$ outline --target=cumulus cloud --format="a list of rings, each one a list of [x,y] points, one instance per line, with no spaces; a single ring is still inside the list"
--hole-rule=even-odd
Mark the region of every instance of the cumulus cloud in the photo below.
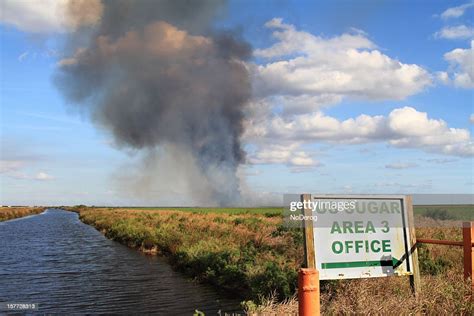
[[[465,11],[468,9],[474,6],[474,3],[470,2],[472,3],[468,3],[458,6],[449,8],[446,10],[441,14],[441,18],[447,20],[445,19],[458,18],[465,14]]]
[[[397,140],[402,138],[393,138],[394,132],[389,125],[387,117],[362,115],[344,121],[324,114],[323,109],[341,102],[346,98],[352,98],[368,100],[398,100],[417,93],[421,91],[432,83],[432,76],[420,66],[401,62],[381,53],[364,32],[354,29],[349,33],[327,38],[298,30],[295,26],[285,23],[278,17],[267,22],[265,26],[273,31],[272,35],[277,41],[271,46],[255,50],[254,55],[265,61],[259,65],[247,64],[253,77],[254,98],[248,107],[247,119],[244,125],[244,140],[248,143],[256,145],[256,150],[249,155],[248,162],[254,164],[281,164],[286,165],[296,172],[306,171],[305,166],[318,166],[322,164],[310,154],[301,149],[303,145],[318,142],[327,142],[345,144],[351,144]],[[393,144],[399,146],[411,146],[407,144]]]
[[[435,33],[435,37],[439,38],[450,39],[469,39],[474,37],[474,28],[469,26],[463,25],[459,25],[457,26],[448,26],[444,27],[439,31]]]
[[[282,113],[282,115],[288,115],[305,113],[312,112],[319,110],[323,108],[337,104],[342,101],[342,97],[339,95],[331,94],[311,95],[305,94],[300,95],[276,95],[265,98],[266,101],[271,103],[273,109],[278,111]]]
[[[471,124],[474,124],[474,114],[471,114],[469,119]]]
[[[270,47],[255,50],[255,55],[268,61],[260,65],[251,65],[257,96],[264,97],[271,95],[298,96],[304,95],[308,97],[325,95],[330,101],[347,97],[353,97],[371,100],[401,99],[421,91],[431,83],[431,75],[420,66],[413,64],[406,64],[391,58],[377,50],[375,44],[366,37],[363,32],[348,33],[330,38],[325,38],[306,32],[298,30],[292,25],[283,23],[282,19],[275,18],[264,25],[273,30],[272,36],[278,41]]]
[[[13,26],[22,31],[36,33],[63,32],[68,32],[83,26],[88,26],[96,24],[101,16],[103,8],[100,0],[43,0],[39,1],[21,0],[2,0],[1,7],[0,22]]]
[[[450,66],[447,72],[450,76],[450,80],[452,81],[455,86],[463,88],[474,88],[474,39],[470,43],[470,47],[465,49],[459,48],[453,50],[449,52],[444,55],[444,59],[450,64]]]
[[[294,143],[289,145],[272,145],[265,147],[258,151],[254,154],[250,156],[249,161],[252,164],[284,164],[291,167],[314,167],[321,166],[320,162],[315,160],[311,157],[305,152],[299,149],[300,145],[298,143]]]
[[[328,116],[321,112],[303,114],[288,118],[271,113],[267,118],[259,121],[258,127],[253,129],[250,127],[246,135],[247,139],[254,139],[263,143],[275,145],[275,140],[284,145],[295,143],[308,143],[323,142],[343,144],[357,144],[375,142],[385,142],[392,146],[402,148],[419,148],[425,151],[458,156],[474,156],[474,146],[468,130],[448,127],[447,123],[440,119],[429,118],[426,112],[421,112],[411,107],[393,109],[388,116],[371,116],[363,114],[356,117],[343,120]]]

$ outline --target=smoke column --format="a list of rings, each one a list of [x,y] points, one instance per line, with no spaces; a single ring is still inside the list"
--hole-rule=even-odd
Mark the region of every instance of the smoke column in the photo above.
[[[97,10],[90,13],[91,1],[71,1],[70,19],[75,20],[94,14],[99,14],[96,25],[78,29],[70,34],[64,58],[60,60],[55,82],[66,99],[71,103],[87,109],[95,123],[110,132],[119,147],[138,151],[145,156],[139,169],[135,190],[148,190],[146,183],[151,177],[167,183],[171,189],[176,181],[187,184],[188,192],[197,203],[224,205],[235,204],[239,199],[239,182],[236,174],[237,168],[245,159],[239,139],[243,131],[243,109],[251,93],[249,74],[243,62],[250,57],[250,46],[232,32],[215,30],[213,22],[224,3],[213,1],[187,1],[183,0],[159,1],[105,0],[96,4]],[[173,168],[180,178],[173,180]]]

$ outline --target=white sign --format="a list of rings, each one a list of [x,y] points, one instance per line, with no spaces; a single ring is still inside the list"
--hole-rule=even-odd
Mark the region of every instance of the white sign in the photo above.
[[[377,277],[396,275],[409,275],[414,271],[410,254],[411,246],[408,225],[408,216],[405,196],[378,196],[348,195],[343,196],[313,195],[310,201],[306,201],[306,213],[310,210],[312,216],[316,262],[316,267],[320,274],[320,280]]]

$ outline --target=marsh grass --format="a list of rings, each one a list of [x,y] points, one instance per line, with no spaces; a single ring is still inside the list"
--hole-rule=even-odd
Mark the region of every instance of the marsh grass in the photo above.
[[[81,208],[79,212],[81,220],[94,226],[108,237],[145,252],[165,255],[176,268],[199,281],[210,283],[218,288],[231,292],[245,300],[245,309],[251,315],[269,315],[294,314],[298,311],[295,296],[297,285],[297,271],[302,266],[303,250],[302,230],[286,228],[280,216],[269,216],[265,213],[202,212],[169,210],[109,209]],[[420,248],[420,265],[422,276],[422,291],[417,299],[412,296],[407,277],[395,277],[321,282],[321,307],[324,314],[433,314],[448,314],[471,315],[474,309],[470,297],[470,285],[463,279],[462,248],[423,244]],[[424,221],[427,227],[417,228],[417,237],[456,240],[463,239],[457,222],[444,222],[444,226],[433,219],[417,217],[417,221]]]
[[[45,208],[41,207],[0,207],[0,222],[13,219],[27,216],[31,215],[38,214],[44,211]]]
[[[303,250],[300,235],[284,228],[280,217],[257,214],[241,214],[170,211],[109,209],[82,209],[79,214],[82,221],[95,227],[104,233],[107,237],[148,253],[158,253],[168,256],[172,264],[178,269],[200,281],[212,284],[218,287],[254,300],[273,291],[280,300],[289,297],[295,293],[296,285],[296,272],[301,265]]]

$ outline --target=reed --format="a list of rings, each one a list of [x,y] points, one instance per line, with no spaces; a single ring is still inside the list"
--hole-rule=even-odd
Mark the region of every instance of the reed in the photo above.
[[[13,219],[31,215],[38,214],[43,212],[45,208],[43,207],[0,207],[0,222]]]

